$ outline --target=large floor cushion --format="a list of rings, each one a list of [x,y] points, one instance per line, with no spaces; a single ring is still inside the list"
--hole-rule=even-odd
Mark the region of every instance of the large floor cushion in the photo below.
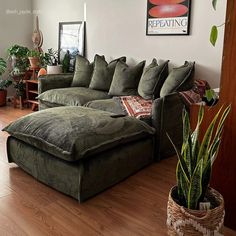
[[[7,142],[8,158],[9,162],[14,162],[25,171],[36,178],[38,180],[55,189],[76,199],[80,202],[84,201],[88,198],[102,191],[126,178],[140,169],[152,163],[153,159],[153,140],[149,138],[142,139],[127,143],[102,152],[96,155],[96,159],[92,157],[83,159],[76,162],[71,162],[65,161],[39,149],[10,136]]]
[[[66,88],[54,89],[46,91],[38,96],[38,98],[40,102],[48,104],[48,107],[65,106],[79,106],[83,105],[88,102],[93,100],[110,98],[110,97],[107,92],[95,90],[83,87],[68,87],[70,88]]]
[[[17,120],[9,125],[4,130],[10,133],[7,142],[8,161],[15,163],[25,171],[40,181],[76,199],[81,202],[115,184],[149,164],[153,162],[154,148],[153,129],[143,122],[131,117],[117,117],[112,113],[84,107],[69,106],[49,109],[33,113]]]
[[[145,138],[152,137],[155,130],[143,122],[137,119],[130,117],[117,117],[112,113],[85,107],[67,106],[69,107],[60,107],[48,109],[33,113],[21,118],[4,128],[10,135],[45,152],[67,161],[76,161],[83,158],[87,158],[93,155],[120,145]]]

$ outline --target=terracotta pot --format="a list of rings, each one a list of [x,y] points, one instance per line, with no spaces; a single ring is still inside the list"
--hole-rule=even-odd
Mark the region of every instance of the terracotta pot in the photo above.
[[[30,64],[31,68],[36,68],[40,67],[40,59],[37,57],[28,57]]]
[[[199,236],[210,235],[219,235],[217,236],[223,235],[223,227],[225,211],[224,210],[224,201],[222,195],[212,188],[208,188],[207,192],[206,197],[210,202],[212,206],[212,209],[206,210],[194,210],[188,209],[178,204],[176,199],[177,195],[177,185],[170,190],[168,201],[167,212],[167,221],[168,235],[176,236],[177,235]]]
[[[0,106],[5,106],[6,104],[7,90],[0,90]]]
[[[51,65],[47,65],[47,74],[58,74],[62,73],[62,65],[54,65],[56,66]]]

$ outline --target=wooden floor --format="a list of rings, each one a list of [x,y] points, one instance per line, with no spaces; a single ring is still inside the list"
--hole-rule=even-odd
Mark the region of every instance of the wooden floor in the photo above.
[[[75,200],[60,193],[40,183],[13,164],[8,164],[6,154],[5,145],[7,134],[0,131],[0,236],[20,236],[26,235],[33,236],[50,235],[80,236],[101,235],[114,236],[150,235],[163,236],[167,235],[166,230],[166,210],[167,198],[169,190],[175,183],[175,169],[176,161],[174,157],[155,164],[141,171],[119,184],[85,202],[86,203],[80,204]],[[32,111],[26,109],[24,110],[14,109],[9,106],[0,108],[0,127],[1,129],[10,122],[23,115],[27,114]],[[234,231],[226,229],[225,235],[228,236],[236,235]]]

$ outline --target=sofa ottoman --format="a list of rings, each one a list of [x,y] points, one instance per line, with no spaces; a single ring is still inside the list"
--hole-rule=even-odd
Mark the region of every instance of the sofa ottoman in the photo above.
[[[40,181],[76,199],[81,202],[122,180],[147,165],[153,161],[153,137],[155,130],[143,122],[131,117],[118,117],[113,113],[93,109],[84,107],[68,106],[48,109],[31,114],[21,118],[4,128],[10,135],[7,142],[7,150],[9,162],[13,162]]]

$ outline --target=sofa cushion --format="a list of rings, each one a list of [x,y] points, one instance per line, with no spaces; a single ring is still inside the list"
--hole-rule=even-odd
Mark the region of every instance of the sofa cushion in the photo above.
[[[140,63],[135,66],[128,66],[126,63],[118,61],[114,74],[113,78],[109,92],[109,95],[116,96],[132,95],[136,95],[137,93],[137,89],[143,70],[144,65],[145,67],[145,61],[140,62]]]
[[[77,55],[76,58],[75,71],[73,79],[71,86],[76,87],[89,87],[93,71],[94,66],[94,62],[90,63],[87,59],[80,55]],[[100,56],[103,57],[104,59],[104,56]]]
[[[70,87],[68,88],[54,89],[46,91],[38,96],[38,99],[43,102],[52,103],[56,105],[69,106],[80,106],[92,100],[103,99],[109,98],[110,97],[107,93],[107,92],[89,89],[90,88],[78,87]]]
[[[161,89],[160,93],[160,97],[166,96],[167,95],[173,92],[180,91],[188,90],[192,88],[194,84],[194,77],[193,79],[194,72],[194,68],[195,62],[188,62],[186,61],[184,65],[177,68],[173,68],[165,81]]]
[[[154,133],[154,129],[142,122],[134,118],[126,117],[112,118],[113,113],[102,111],[84,107],[79,107],[69,106],[67,107],[60,107],[48,109],[30,114],[17,120],[6,127],[3,130],[8,132],[12,136],[41,150],[67,161],[75,161],[92,155],[96,158],[95,154],[126,143],[133,142],[140,139],[152,136]]]
[[[160,97],[160,91],[163,84],[168,75],[168,62],[170,61],[166,61],[158,65],[156,59],[153,59],[152,63],[147,67],[145,69],[140,80],[138,87],[138,91],[139,95],[145,99],[153,99],[159,97]]]
[[[122,105],[119,97],[112,97],[114,98],[107,99],[103,99],[91,101],[84,105],[84,106],[89,107],[95,109],[106,111],[121,115],[127,115],[127,114]]]
[[[126,62],[126,57],[122,57],[114,60],[109,63],[109,64],[105,61],[104,57],[102,57],[98,55],[96,55],[94,61],[94,69],[91,81],[89,87],[89,88],[99,90],[109,91],[109,90],[112,80],[117,62],[120,61]]]
[[[143,105],[142,99],[146,105],[149,101],[142,98],[138,96],[122,96],[118,97],[114,97],[110,99],[104,99],[91,101],[84,105],[84,106],[99,110],[108,111],[116,114],[119,116],[124,116],[126,115],[134,117],[150,125],[151,125],[151,120],[150,111],[148,115],[148,113],[144,103]],[[134,97],[136,103],[135,103],[131,105],[126,103],[128,97]],[[136,111],[132,113],[130,110],[135,107]],[[151,108],[150,106],[150,110],[151,112]]]

